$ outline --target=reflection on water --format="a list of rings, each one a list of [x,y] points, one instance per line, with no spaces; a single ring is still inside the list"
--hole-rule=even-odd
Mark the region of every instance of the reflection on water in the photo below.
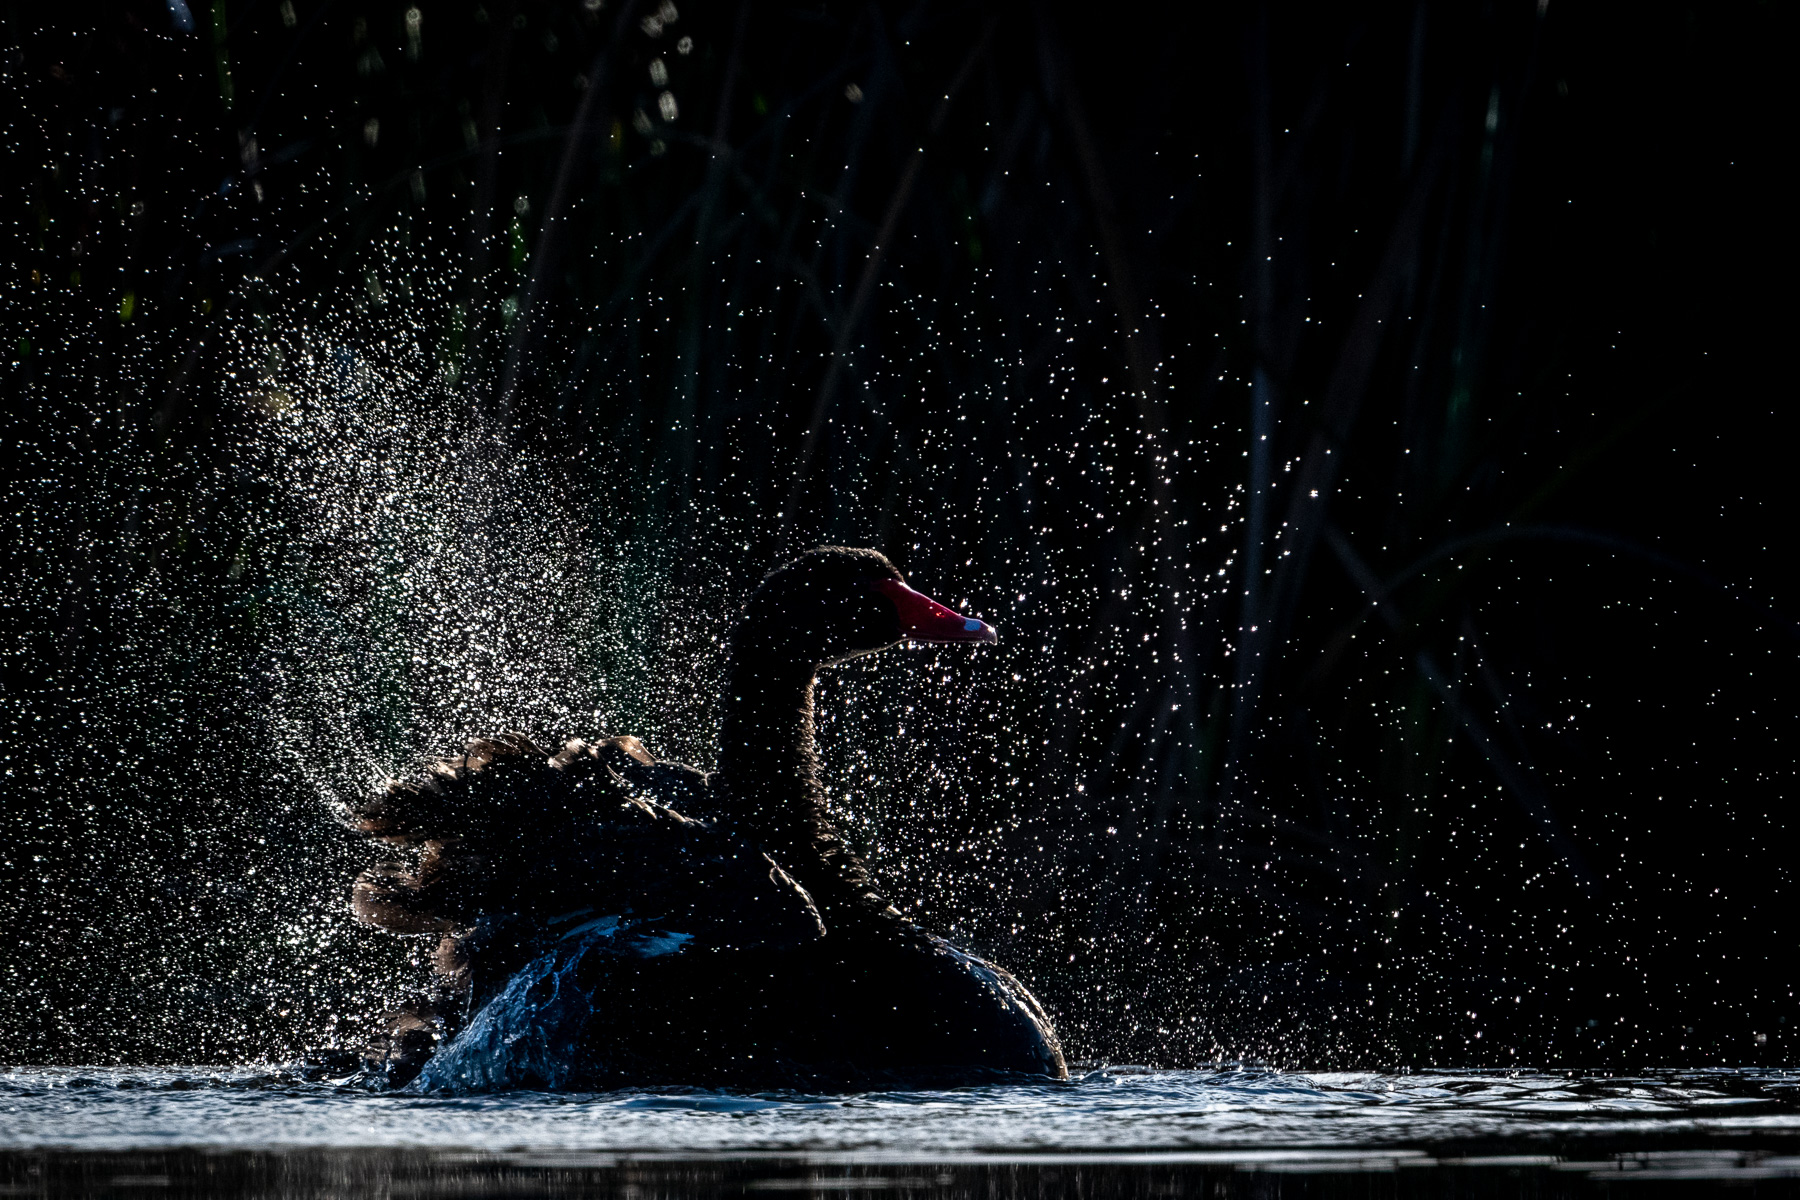
[[[684,1092],[432,1097],[374,1094],[304,1069],[15,1069],[0,1075],[0,1195],[331,1195],[335,1196],[658,1195],[896,1191],[935,1195],[1275,1195],[1294,1188],[1308,1195],[1583,1195],[1608,1184],[1742,1185],[1800,1193],[1800,1070],[1667,1070],[1630,1078],[1568,1074],[1285,1074],[1268,1070],[1094,1070],[1072,1083],[842,1096]]]
[[[1717,1190],[1736,1195],[1792,1194],[1800,1190],[1800,1159],[1734,1151],[1652,1153],[1574,1162],[1540,1154],[1434,1158],[1414,1151],[1181,1153],[1105,1158],[1069,1155],[874,1161],[792,1157],[674,1158],[612,1156],[598,1153],[521,1154],[412,1150],[313,1150],[284,1152],[0,1152],[0,1195],[147,1197],[195,1194],[270,1197],[367,1197],[385,1200],[431,1196],[617,1196],[644,1200],[660,1196],[897,1194],[942,1197],[1272,1197],[1286,1195],[1333,1197],[1430,1196],[1563,1197],[1612,1195],[1612,1185],[1631,1183],[1630,1197]]]
[[[1524,1074],[1290,1074],[1251,1070],[1200,1072],[1094,1071],[1073,1083],[843,1096],[678,1092],[437,1098],[369,1093],[307,1072],[236,1069],[15,1069],[0,1075],[0,1195],[274,1194],[383,1196],[897,1191],[949,1195],[1273,1195],[1290,1186],[1311,1194],[1586,1194],[1600,1184],[1731,1184],[1800,1193],[1800,1071],[1667,1071],[1626,1078]]]
[[[438,1097],[375,1093],[302,1070],[17,1068],[0,1073],[0,1146],[122,1150],[162,1146],[422,1146],[470,1149],[679,1153],[814,1152],[941,1157],[954,1154],[1379,1147],[1641,1138],[1800,1137],[1800,1070],[1665,1071],[1636,1077],[1438,1072],[1410,1074],[1093,1070],[1073,1082],[830,1096],[679,1091]]]

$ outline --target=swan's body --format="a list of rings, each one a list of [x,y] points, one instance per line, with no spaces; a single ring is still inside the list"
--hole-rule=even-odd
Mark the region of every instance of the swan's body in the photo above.
[[[899,929],[852,934],[842,926],[805,947],[710,951],[682,937],[672,921],[610,926],[548,949],[511,978],[506,988],[425,1065],[415,1087],[427,1090],[505,1089],[586,1090],[662,1085],[830,1090],[957,1085],[1024,1075],[1060,1077],[1066,1073],[1042,1009],[1013,977],[935,937]]]
[[[482,742],[423,782],[397,784],[351,818],[372,835],[426,846],[419,871],[385,865],[358,881],[357,912],[373,923],[405,932],[445,931],[439,958],[444,995],[395,1017],[377,1051],[402,1079],[424,1063],[415,1087],[588,1089],[656,1085],[823,1089],[937,1085],[1014,1075],[1066,1077],[1061,1051],[1043,1008],[1013,976],[912,925],[884,900],[828,821],[814,752],[812,694],[818,668],[901,640],[992,640],[992,630],[913,593],[878,553],[835,549],[815,551],[767,578],[734,631],[718,773],[652,762],[630,738],[548,754],[518,736]]]

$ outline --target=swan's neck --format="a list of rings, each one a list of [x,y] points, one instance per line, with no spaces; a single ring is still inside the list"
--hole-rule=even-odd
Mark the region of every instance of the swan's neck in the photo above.
[[[869,885],[865,865],[842,844],[827,814],[815,747],[813,698],[817,667],[781,661],[779,657],[741,648],[734,651],[728,672],[721,737],[720,774],[729,798],[729,818],[806,888],[824,913],[878,901]]]

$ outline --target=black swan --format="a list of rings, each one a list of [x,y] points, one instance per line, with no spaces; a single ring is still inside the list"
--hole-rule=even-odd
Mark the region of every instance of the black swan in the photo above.
[[[731,635],[718,772],[653,761],[633,737],[571,743],[552,754],[518,733],[472,741],[463,755],[352,806],[345,821],[360,832],[418,849],[417,865],[381,864],[358,879],[352,903],[361,919],[396,932],[440,933],[435,994],[389,1016],[367,1057],[380,1076],[421,1089],[580,1089],[665,1085],[834,1090],[952,1085],[1010,1078],[1067,1078],[1066,1063],[1046,1012],[1014,976],[918,928],[887,902],[828,820],[814,747],[813,691],[818,669],[900,642],[993,642],[995,631],[912,590],[880,553],[826,546],[771,572],[749,600]]]

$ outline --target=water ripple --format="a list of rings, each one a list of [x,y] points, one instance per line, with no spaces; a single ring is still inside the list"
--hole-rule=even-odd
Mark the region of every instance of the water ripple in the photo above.
[[[178,1146],[420,1146],[492,1152],[531,1151],[686,1154],[830,1152],[950,1155],[1006,1153],[1161,1153],[1211,1150],[1353,1147],[1674,1135],[1800,1137],[1799,1071],[1671,1071],[1632,1076],[1512,1073],[1292,1073],[1244,1068],[1207,1071],[1095,1070],[1070,1083],[830,1096],[783,1093],[744,1094],[680,1089],[582,1094],[517,1093],[456,1098],[371,1093],[342,1081],[271,1068],[141,1068],[15,1068],[0,1074],[0,1147],[108,1150]]]

